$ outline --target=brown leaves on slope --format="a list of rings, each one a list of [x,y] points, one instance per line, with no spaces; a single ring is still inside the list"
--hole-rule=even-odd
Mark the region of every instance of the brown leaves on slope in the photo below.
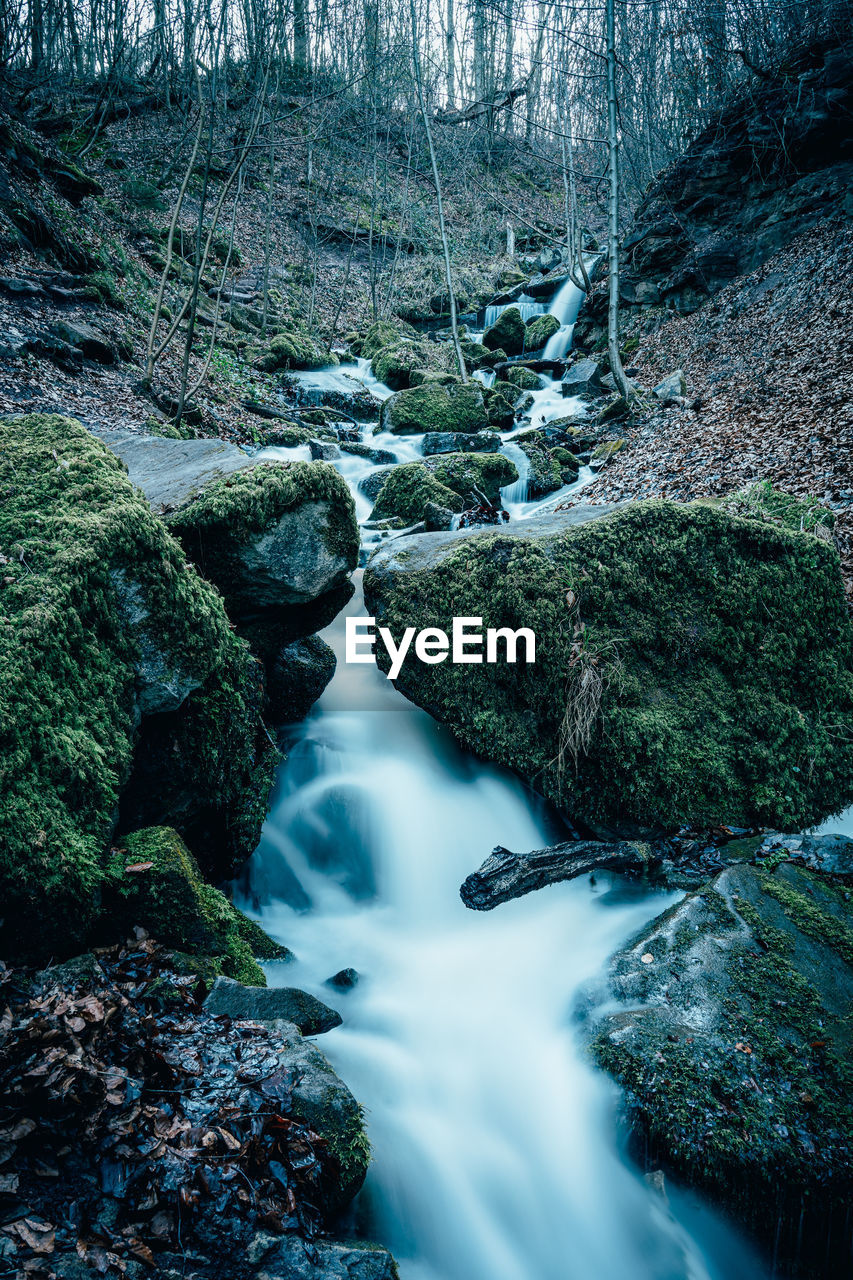
[[[140,1262],[153,1266],[159,1252],[219,1242],[230,1251],[248,1229],[299,1233],[309,1245],[323,1223],[324,1187],[337,1169],[321,1138],[291,1114],[294,1073],[283,1067],[274,1038],[263,1026],[206,1015],[194,992],[195,979],[177,975],[170,953],[145,940],[102,953],[90,974],[42,976],[36,984],[3,966],[0,978],[3,1012],[0,1022],[0,1251],[20,1275],[63,1276],[62,1256],[75,1254],[103,1274],[128,1274]],[[237,1260],[230,1275],[241,1275]]]

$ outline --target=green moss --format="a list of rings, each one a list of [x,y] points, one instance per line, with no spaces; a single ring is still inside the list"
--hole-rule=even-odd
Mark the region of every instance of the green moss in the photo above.
[[[598,445],[593,451],[590,458],[590,464],[594,466],[603,466],[626,447],[626,442],[623,438],[617,440],[604,442]]]
[[[483,344],[491,350],[502,348],[509,356],[521,354],[524,349],[526,329],[519,310],[514,306],[510,306],[500,314],[494,325],[485,331],[483,338]]]
[[[508,369],[505,374],[506,382],[521,390],[538,390],[541,386],[541,379],[534,371],[524,366],[519,365]]]
[[[420,461],[394,467],[378,494],[371,518],[376,521],[398,516],[408,526],[423,519],[426,503],[432,503],[455,512],[461,512],[465,504],[459,494],[443,484]]]
[[[400,320],[379,320],[372,325],[361,343],[361,349],[360,353],[363,358],[372,359],[384,347],[392,347],[398,345],[403,338],[416,338],[418,332],[405,322]]]
[[[85,287],[90,293],[93,300],[117,310],[126,310],[126,304],[125,299],[113,275],[106,271],[97,271],[88,275],[85,280]]]
[[[448,724],[467,748],[514,768],[569,813],[595,821],[673,827],[718,823],[799,831],[848,806],[853,796],[853,646],[836,551],[823,540],[701,506],[647,501],[553,536],[523,540],[500,532],[470,536],[442,554],[435,564],[375,580],[369,565],[364,582],[371,611],[398,636],[406,626],[446,625],[452,616],[483,616],[485,627],[530,627],[538,638],[536,666],[405,664],[400,687]],[[604,678],[599,710],[585,753],[575,763],[561,752],[561,731],[572,700],[572,646],[578,617],[585,624],[584,649]]]
[[[320,368],[338,363],[337,357],[314,341],[307,333],[296,331],[284,331],[276,334],[270,341],[267,351],[256,360],[256,367],[269,372],[284,370],[307,370]]]
[[[210,484],[189,504],[167,519],[170,529],[182,540],[190,555],[210,553],[217,539],[227,539],[229,544],[244,543],[273,526],[286,511],[310,502],[326,502],[329,506],[329,520],[323,536],[329,552],[342,556],[353,569],[358,561],[359,535],[353,500],[348,487],[335,468],[325,462],[289,462],[262,464],[239,471]],[[228,584],[224,581],[220,586],[227,592]]]
[[[471,432],[484,429],[489,425],[481,387],[475,383],[442,386],[434,383],[426,383],[418,387],[403,390],[386,400],[382,408],[382,424],[385,429],[398,433],[443,432]]]
[[[442,485],[453,490],[465,499],[479,501],[477,490],[493,503],[499,502],[500,488],[518,480],[518,472],[511,460],[499,453],[489,454],[475,453],[438,454],[426,460],[425,465]]]
[[[253,957],[253,945],[261,945],[258,934],[265,940],[268,951],[276,946],[256,925],[253,932],[245,927],[251,924],[220,891],[204,881],[194,857],[174,829],[158,827],[135,832],[123,838],[122,847],[113,850],[106,868],[103,928],[110,938],[119,930],[128,933],[139,924],[160,942],[196,956],[210,957],[222,973],[252,985],[267,985],[263,972]]]
[[[530,351],[535,351],[544,347],[548,341],[560,328],[559,321],[552,314],[544,314],[529,322],[526,327],[525,342],[525,350]]]
[[[831,531],[835,521],[834,513],[814,497],[797,497],[773,488],[770,481],[760,481],[745,489],[727,495],[721,502],[722,508],[734,514],[775,524],[794,532],[812,532],[821,527]]]
[[[853,930],[847,922],[837,914],[832,914],[806,894],[798,891],[788,884],[771,876],[766,876],[763,886],[764,891],[778,901],[789,918],[800,930],[836,951],[853,968]],[[839,894],[839,911],[845,911],[849,916],[849,910]],[[837,893],[832,886],[826,886],[823,893]]]
[[[217,686],[224,720],[238,720],[244,703],[236,689],[247,677],[249,654],[232,631],[217,594],[188,567],[180,548],[129,481],[121,463],[75,421],[57,416],[32,415],[5,421],[0,449],[0,550],[0,785],[4,798],[0,820],[0,876],[6,908],[6,934],[20,949],[65,949],[84,936],[92,920],[120,794],[130,774],[137,734],[136,687],[152,644],[162,662],[193,687],[200,701]],[[237,764],[246,759],[247,744],[233,737],[228,744]],[[241,820],[236,807],[230,820]]]

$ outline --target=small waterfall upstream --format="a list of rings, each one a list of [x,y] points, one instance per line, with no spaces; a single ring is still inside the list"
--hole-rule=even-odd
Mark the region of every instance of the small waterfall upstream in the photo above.
[[[569,278],[557,293],[552,301],[549,311],[559,322],[560,327],[547,342],[544,352],[544,358],[548,360],[562,360],[571,348],[572,332],[585,296],[584,292]]]
[[[271,985],[299,985],[340,1010],[344,1024],[320,1038],[319,1044],[363,1105],[375,1159],[356,1215],[366,1234],[391,1247],[404,1280],[763,1280],[761,1266],[729,1228],[699,1202],[670,1187],[668,1200],[650,1188],[625,1158],[616,1140],[617,1089],[589,1061],[580,1042],[575,1012],[589,983],[600,979],[609,955],[676,896],[649,891],[607,875],[555,887],[481,915],[462,906],[458,886],[496,844],[525,851],[563,837],[561,826],[513,777],[467,756],[432,718],[406,701],[375,667],[344,663],[344,617],[365,613],[361,590],[323,635],[338,654],[337,673],[307,720],[287,729],[287,752],[259,847],[249,865],[245,907],[297,955],[296,962],[266,967]],[[519,480],[501,493],[512,520],[529,518],[586,484],[593,474],[584,467],[576,483],[535,503],[527,500],[530,462],[506,434],[501,449],[518,466]],[[316,385],[366,387],[378,401],[390,393],[360,363],[304,376]],[[579,403],[561,398],[559,383],[548,381],[535,395],[530,417],[519,430],[579,409]],[[377,468],[372,460],[344,453],[334,463],[350,484],[362,522],[373,506],[358,486]],[[370,433],[363,438],[404,462],[422,456],[423,437]],[[328,978],[346,967],[358,970],[358,984],[348,993],[328,985]],[[302,457],[300,450],[270,448],[264,457]],[[393,534],[367,529],[366,545]]]

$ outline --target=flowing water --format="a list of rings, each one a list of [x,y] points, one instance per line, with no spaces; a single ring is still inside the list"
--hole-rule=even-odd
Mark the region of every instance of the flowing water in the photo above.
[[[407,1280],[761,1280],[761,1269],[745,1246],[709,1211],[673,1188],[668,1201],[650,1188],[624,1157],[616,1138],[617,1089],[591,1066],[578,1035],[584,988],[601,979],[609,955],[673,899],[606,876],[556,887],[483,914],[467,911],[458,895],[461,882],[497,844],[525,851],[561,838],[559,824],[515,779],[462,753],[438,724],[399,695],[375,666],[344,663],[344,618],[365,612],[360,590],[324,635],[338,653],[337,673],[308,719],[288,729],[287,751],[260,845],[249,866],[245,906],[297,954],[296,962],[266,967],[271,985],[299,985],[340,1010],[345,1021],[319,1043],[364,1106],[374,1158],[358,1214],[368,1234],[391,1247]],[[502,450],[518,464],[519,480],[502,494],[513,519],[525,518],[560,498],[528,503],[524,453],[510,442]],[[336,464],[353,488],[362,521],[370,510],[357,485],[374,467],[365,459],[344,456]],[[369,436],[364,438],[404,459],[420,454],[422,437]],[[360,980],[350,992],[328,986],[327,979],[345,967],[357,970]],[[558,398],[551,383],[537,393],[539,405]],[[268,450],[268,456],[294,456],[294,450]],[[334,370],[337,379],[365,371]]]

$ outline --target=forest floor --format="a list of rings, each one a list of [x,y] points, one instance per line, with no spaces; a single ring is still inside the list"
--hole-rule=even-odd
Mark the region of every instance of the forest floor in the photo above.
[[[655,497],[684,501],[707,495],[721,495],[763,478],[796,495],[813,494],[828,503],[836,513],[835,533],[843,559],[846,590],[853,603],[853,232],[848,223],[828,220],[786,247],[751,274],[735,280],[697,312],[665,321],[630,357],[640,385],[651,387],[676,368],[683,369],[688,383],[685,401],[643,417],[624,433],[629,447],[618,454],[579,500],[596,503]]]

